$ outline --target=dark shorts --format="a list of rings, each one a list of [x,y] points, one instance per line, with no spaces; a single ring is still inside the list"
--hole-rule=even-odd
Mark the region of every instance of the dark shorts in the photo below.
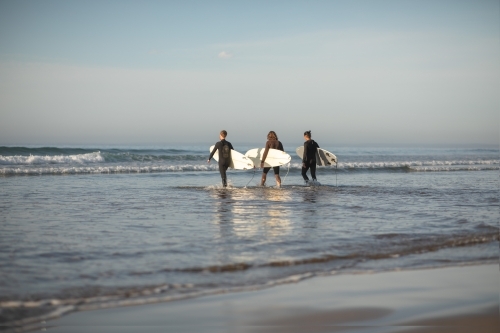
[[[280,167],[278,166],[274,167],[273,166],[273,170],[275,175],[279,175]],[[267,167],[263,169],[263,173],[267,174],[270,171],[271,167]]]

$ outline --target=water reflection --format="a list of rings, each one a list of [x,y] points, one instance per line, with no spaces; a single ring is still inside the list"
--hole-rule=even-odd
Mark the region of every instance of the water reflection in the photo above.
[[[317,189],[313,187],[308,187],[310,188],[306,188],[302,191],[302,195],[303,205],[302,203],[303,227],[305,228],[317,228],[319,218],[318,215],[318,196],[319,194]]]
[[[215,200],[215,223],[220,227],[220,236],[227,239],[228,237],[245,238],[254,237],[259,233],[258,223],[253,222],[258,220],[258,209],[256,209],[255,201],[256,197],[252,196],[252,192],[245,193],[245,189],[219,189],[210,193]]]
[[[310,188],[304,188],[306,189],[302,192],[303,194],[303,201],[305,204],[306,211],[307,211],[311,212],[316,211],[316,205],[318,201],[318,189],[317,189],[313,187],[308,187]]]
[[[234,202],[232,195],[230,190],[224,189],[218,189],[212,192],[212,196],[217,199],[215,202],[216,219],[219,225],[228,223],[232,222],[233,218],[233,213],[232,209]]]
[[[284,202],[291,201],[291,195],[290,190],[288,190],[281,188],[271,188],[267,187],[269,188],[263,188],[263,195],[264,199],[271,201],[275,201]]]
[[[289,233],[291,226],[290,218],[291,214],[289,204],[292,200],[291,193],[281,189],[256,187],[258,188],[236,189],[219,189],[211,191],[211,195],[215,200],[215,223],[219,225],[221,237],[257,238],[261,241],[268,237],[277,237]]]
[[[271,188],[267,188],[263,194],[264,200],[269,202],[266,207],[264,224],[267,236],[274,238],[286,235],[291,231],[291,221],[290,219],[291,211],[286,203],[293,201],[289,190]]]
[[[313,204],[317,202],[319,189],[315,187],[305,187],[303,192],[302,190],[302,194],[303,200],[305,203],[313,203]]]

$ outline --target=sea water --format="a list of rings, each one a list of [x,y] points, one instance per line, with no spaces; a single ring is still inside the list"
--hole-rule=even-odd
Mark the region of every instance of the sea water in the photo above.
[[[272,169],[269,174],[266,187],[259,186],[262,170],[228,171],[230,188],[222,188],[217,163],[207,164],[208,145],[186,147],[0,147],[0,322],[29,318],[63,309],[73,310],[163,301],[212,293],[269,286],[324,274],[343,274],[470,264],[498,261],[499,235],[499,149],[482,148],[369,148],[324,146],[338,156],[339,167],[318,168],[317,176],[321,186],[305,187],[300,173],[301,161],[294,153],[295,147],[286,147],[292,158],[290,167],[281,167],[282,187],[276,189]],[[257,147],[232,143],[241,152]]]

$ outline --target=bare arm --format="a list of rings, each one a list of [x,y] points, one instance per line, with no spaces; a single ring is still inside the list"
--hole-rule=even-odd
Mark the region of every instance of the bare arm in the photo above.
[[[261,160],[261,161],[263,164],[266,159],[270,148],[269,142],[266,142],[265,150]]]

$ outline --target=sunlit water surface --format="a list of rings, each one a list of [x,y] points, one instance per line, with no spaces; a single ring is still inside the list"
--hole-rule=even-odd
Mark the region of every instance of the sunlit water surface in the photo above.
[[[313,275],[456,265],[498,260],[499,208],[498,151],[485,149],[420,149],[330,148],[340,159],[339,168],[318,168],[319,187],[305,187],[300,174],[300,160],[294,155],[290,170],[282,168],[283,188],[274,188],[274,177],[270,171],[267,187],[259,187],[260,171],[229,171],[230,188],[222,189],[216,164],[206,165],[207,152],[199,147],[188,147],[181,150],[153,148],[147,149],[39,148],[35,149],[1,147],[0,152],[0,298],[2,304],[0,320],[5,321],[37,314],[44,309],[84,302],[91,304],[113,300],[118,302],[139,297],[164,297],[237,287],[270,285],[294,276],[308,277]],[[18,310],[27,301],[35,301],[30,311]]]

